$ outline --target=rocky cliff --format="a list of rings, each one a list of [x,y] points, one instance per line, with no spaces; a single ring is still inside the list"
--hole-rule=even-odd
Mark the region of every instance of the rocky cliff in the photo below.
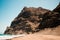
[[[26,34],[38,32],[43,29],[48,28],[54,28],[58,26],[59,24],[60,26],[60,4],[52,11],[50,11],[50,10],[39,7],[40,8],[28,7],[30,8],[24,7],[23,10],[22,9],[21,13],[19,13],[19,14],[12,22],[9,28],[8,26],[5,32],[3,33],[5,34],[21,34],[26,33]]]

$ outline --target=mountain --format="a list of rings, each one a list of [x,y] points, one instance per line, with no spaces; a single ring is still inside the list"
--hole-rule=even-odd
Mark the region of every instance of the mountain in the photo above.
[[[55,28],[60,25],[60,4],[52,11],[51,11],[47,9],[45,9],[41,7],[37,8],[31,7],[27,8],[29,7],[24,7],[23,9],[19,14],[11,23],[10,27],[7,27],[6,32],[5,30],[4,34],[26,34],[35,33],[40,31],[46,28]]]

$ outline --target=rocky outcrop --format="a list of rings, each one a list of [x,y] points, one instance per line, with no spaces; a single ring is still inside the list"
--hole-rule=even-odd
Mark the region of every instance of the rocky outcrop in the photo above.
[[[60,13],[56,12],[48,12],[44,14],[42,21],[41,21],[39,26],[35,29],[37,29],[37,31],[45,28],[53,28],[59,25],[60,25]]]
[[[59,4],[53,11],[49,11],[44,14],[43,17],[42,21],[41,21],[39,26],[36,28],[38,32],[39,31],[42,30],[40,29],[49,28],[53,28],[58,26],[59,24],[60,26],[60,2]]]
[[[39,7],[40,8],[29,7],[31,8],[24,7],[20,14],[13,20],[10,27],[7,27],[6,32],[5,30],[4,34],[21,34],[26,33],[26,34],[38,32],[42,29],[47,28],[53,28],[59,25],[60,25],[60,4],[52,11]]]

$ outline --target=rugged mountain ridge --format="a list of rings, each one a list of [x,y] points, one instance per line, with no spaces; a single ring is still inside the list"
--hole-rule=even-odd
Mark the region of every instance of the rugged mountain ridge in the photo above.
[[[5,30],[4,34],[21,34],[26,33],[26,34],[38,32],[43,29],[46,28],[52,28],[57,26],[60,25],[60,4],[52,11],[39,7],[40,8],[28,7],[30,8],[24,7],[23,9],[19,15],[13,20],[10,27],[7,27],[6,32]]]

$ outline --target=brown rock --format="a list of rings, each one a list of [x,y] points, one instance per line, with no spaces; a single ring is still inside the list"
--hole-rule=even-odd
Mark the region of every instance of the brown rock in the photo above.
[[[35,33],[37,31],[38,33],[41,29],[50,28],[54,28],[58,26],[59,24],[60,26],[60,4],[52,11],[39,7],[40,8],[28,7],[30,8],[24,7],[23,9],[19,15],[13,20],[10,27],[6,29],[7,30],[3,33],[6,34],[20,34],[27,33],[27,34],[31,33]]]

